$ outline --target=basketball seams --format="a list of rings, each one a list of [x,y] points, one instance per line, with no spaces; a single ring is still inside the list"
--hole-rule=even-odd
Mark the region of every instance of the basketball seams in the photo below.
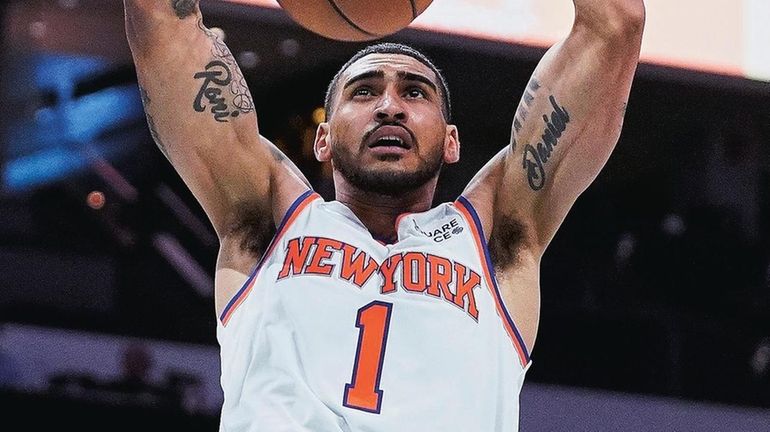
[[[335,0],[327,0],[329,4],[341,18],[343,18],[351,27],[360,32],[368,36],[379,37],[384,36],[378,34],[372,33],[365,30],[360,27],[345,14],[337,4]],[[414,6],[413,0],[410,0],[412,3]]]
[[[333,39],[344,41],[364,41],[378,39],[392,34],[406,27],[413,21],[431,4],[434,0],[392,0],[385,2],[378,0],[277,0],[278,4],[285,10],[296,23],[317,34]]]
[[[412,9],[412,15],[413,19],[416,19],[418,15],[417,6],[415,2],[415,0],[410,0],[410,4]]]

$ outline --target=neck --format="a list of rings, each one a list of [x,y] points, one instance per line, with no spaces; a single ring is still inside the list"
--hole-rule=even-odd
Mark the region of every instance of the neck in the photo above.
[[[395,241],[397,235],[395,223],[398,217],[404,213],[411,213],[422,212],[430,209],[437,180],[437,178],[418,188],[395,197],[384,195],[362,190],[355,187],[343,180],[335,182],[336,194],[336,200],[346,205],[358,218],[375,238],[388,241]]]

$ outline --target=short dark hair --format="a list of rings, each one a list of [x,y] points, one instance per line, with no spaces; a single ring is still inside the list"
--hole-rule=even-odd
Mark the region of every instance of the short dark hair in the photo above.
[[[399,54],[409,56],[421,62],[433,71],[437,77],[442,99],[442,112],[447,123],[451,123],[451,99],[445,78],[442,74],[429,58],[419,51],[409,46],[401,44],[388,42],[369,46],[357,52],[351,59],[346,62],[336,74],[328,86],[325,98],[325,108],[327,120],[332,114],[332,102],[338,86],[340,78],[345,71],[355,62],[364,57],[373,54]]]

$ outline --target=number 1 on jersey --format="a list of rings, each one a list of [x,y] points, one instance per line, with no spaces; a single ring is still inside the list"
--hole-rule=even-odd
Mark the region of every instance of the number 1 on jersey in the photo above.
[[[392,309],[392,303],[374,301],[358,310],[356,325],[359,329],[359,338],[351,382],[345,386],[343,405],[350,408],[379,414],[381,406],[383,392],[379,387]]]

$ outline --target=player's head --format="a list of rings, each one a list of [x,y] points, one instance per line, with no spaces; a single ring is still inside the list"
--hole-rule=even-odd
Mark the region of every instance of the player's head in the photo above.
[[[429,183],[433,185],[443,164],[456,162],[459,156],[459,143],[456,127],[449,124],[451,105],[444,78],[435,66],[425,56],[414,49],[403,45],[389,43],[371,46],[357,53],[337,73],[329,86],[326,97],[327,121],[319,125],[315,145],[316,155],[320,161],[331,160],[335,173],[335,181],[343,181],[361,190],[394,196],[423,187]]]
[[[427,66],[435,75],[440,92],[442,101],[442,108],[446,122],[451,124],[451,99],[446,80],[444,76],[428,57],[416,49],[406,45],[388,42],[369,46],[359,51],[350,58],[340,69],[335,75],[328,87],[325,97],[324,104],[327,120],[330,118],[333,112],[336,93],[338,89],[340,79],[345,71],[354,63],[365,56],[373,54],[396,54],[409,56],[417,60]]]

